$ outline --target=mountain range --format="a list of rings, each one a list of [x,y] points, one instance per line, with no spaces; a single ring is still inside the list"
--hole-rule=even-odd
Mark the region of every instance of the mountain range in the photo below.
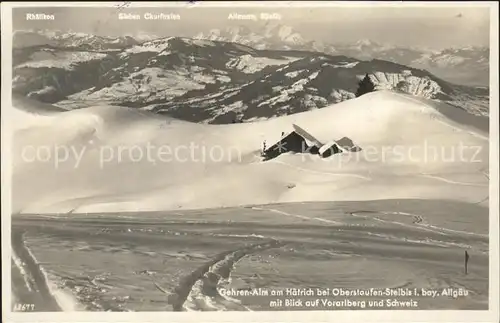
[[[13,89],[14,93],[67,109],[106,104],[134,107],[197,122],[225,123],[263,119],[316,109],[353,98],[360,79],[368,74],[377,89],[387,89],[447,103],[477,115],[488,115],[488,88],[457,85],[444,80],[424,69],[395,62],[391,59],[359,58],[354,55],[337,55],[338,47],[306,41],[291,29],[282,26],[254,38],[248,29],[236,28],[230,34],[212,31],[207,35],[198,35],[194,38],[168,37],[144,41],[131,36],[107,37],[79,33],[36,31],[14,33],[13,57]],[[443,56],[461,53],[451,51],[447,54],[431,53],[414,59],[426,64],[449,61]],[[367,48],[375,48],[374,42],[358,42],[360,52],[368,53]],[[280,48],[277,44],[280,38],[284,45]]]
[[[283,50],[298,50],[324,53],[331,55],[341,55],[364,60],[378,59],[385,60],[412,67],[426,70],[450,82],[463,85],[476,86],[489,86],[489,47],[468,46],[459,48],[447,48],[439,50],[383,44],[367,39],[355,40],[351,42],[324,42],[307,39],[291,27],[273,22],[250,28],[246,26],[233,26],[222,29],[212,29],[207,32],[195,33],[189,36],[193,38],[238,43],[258,49]],[[47,30],[35,30],[23,31],[15,31],[14,38],[14,47],[22,47],[45,44],[63,47],[79,47],[83,45],[95,50],[118,49],[163,37],[140,31],[124,36],[100,36],[76,32],[66,32]]]
[[[383,44],[367,39],[356,40],[348,43],[332,41],[328,43],[306,39],[291,27],[272,22],[264,25],[259,29],[242,26],[230,27],[223,29],[213,29],[206,33],[200,32],[194,38],[235,42],[250,46],[259,49],[271,49],[286,50],[290,49],[320,52],[332,55],[343,55],[363,60],[376,59],[386,60],[413,67],[427,70],[434,74],[447,80],[458,84],[476,86],[489,86],[489,48],[471,46],[460,48],[449,48],[441,50],[435,50],[411,47],[398,46]]]

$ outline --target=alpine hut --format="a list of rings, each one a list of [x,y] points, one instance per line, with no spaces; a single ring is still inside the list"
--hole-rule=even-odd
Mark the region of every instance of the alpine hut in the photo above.
[[[294,124],[293,127],[293,131],[289,132],[288,134],[282,133],[280,140],[265,150],[263,152],[264,160],[272,159],[284,153],[290,152],[297,153],[307,153],[318,154],[319,149],[322,145],[316,138],[300,127]]]
[[[320,147],[318,152],[321,157],[325,158],[335,154],[346,152],[356,152],[361,150],[360,146],[355,145],[351,139],[347,137],[344,137],[337,141],[333,140],[324,145]]]

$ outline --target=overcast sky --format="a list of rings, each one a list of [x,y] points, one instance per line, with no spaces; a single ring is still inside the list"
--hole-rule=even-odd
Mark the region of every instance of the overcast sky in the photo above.
[[[263,7],[259,9],[251,8],[130,8],[123,9],[111,8],[21,8],[13,9],[13,29],[55,29],[91,33],[102,35],[115,35],[134,34],[139,32],[150,33],[160,36],[190,36],[216,28],[221,29],[229,26],[244,25],[257,28],[266,22],[257,21],[228,20],[228,14],[233,13],[244,14],[279,13],[282,18],[279,23],[290,26],[305,38],[331,42],[346,42],[366,39],[395,45],[433,48],[440,49],[449,47],[478,46],[489,46],[490,13],[487,7],[456,6],[415,8],[404,7],[394,8],[381,7],[277,8]],[[178,13],[182,19],[167,21],[163,20],[155,21],[142,19],[138,21],[117,19],[119,12],[132,13],[142,15],[147,12],[158,13]],[[26,20],[26,13],[43,13],[56,15],[54,21]]]

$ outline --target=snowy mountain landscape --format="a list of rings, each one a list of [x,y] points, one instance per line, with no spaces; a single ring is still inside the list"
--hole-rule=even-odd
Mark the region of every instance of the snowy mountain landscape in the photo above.
[[[434,50],[422,48],[413,48],[380,43],[367,39],[355,40],[351,42],[333,42],[328,43],[306,39],[291,27],[279,23],[272,22],[264,24],[260,29],[252,29],[243,26],[229,27],[222,29],[213,29],[208,32],[200,32],[194,38],[235,42],[259,49],[290,50],[299,50],[320,52],[331,55],[342,55],[364,60],[379,59],[426,70],[451,82],[464,85],[483,86],[489,86],[489,47],[469,46],[462,48],[450,48],[442,50]]]
[[[488,310],[489,290],[489,203],[490,107],[488,86],[477,86],[489,72],[488,51],[480,49],[451,49],[438,52],[381,45],[366,40],[345,44],[330,44],[307,40],[289,26],[265,25],[262,30],[239,27],[217,29],[187,37],[103,36],[72,32],[24,31],[14,33],[12,99],[6,118],[12,134],[12,304],[32,303],[35,311],[257,311],[338,310]],[[356,95],[365,78],[374,86],[373,91]],[[314,294],[318,289],[328,289],[328,294]],[[464,252],[468,262],[464,273]]]
[[[488,302],[488,138],[487,119],[450,106],[387,91],[379,91],[319,109],[275,118],[265,121],[224,125],[204,125],[177,120],[148,111],[112,106],[96,106],[61,112],[55,109],[40,109],[37,102],[22,98],[14,104],[19,113],[34,115],[35,120],[16,122],[13,161],[13,200],[14,300],[30,300],[38,309],[73,311],[160,311],[274,310],[273,298],[247,291],[319,288],[323,286],[384,290],[388,288],[401,295],[418,290],[414,296],[383,298],[387,303],[395,299],[420,309],[484,309]],[[259,157],[262,141],[273,142],[294,124],[299,124],[323,142],[346,135],[366,151],[333,155],[325,159],[309,154],[284,154],[264,163]],[[382,298],[371,295],[319,306],[315,309],[369,309]],[[466,249],[473,257],[467,277],[463,273],[463,253]],[[44,159],[27,159],[25,147],[35,147]],[[176,155],[161,155],[158,147],[185,148]],[[440,291],[437,300],[423,296],[420,288]],[[462,294],[454,297],[442,292],[448,288]],[[150,157],[145,158],[148,147],[153,147]],[[286,306],[288,310],[310,309]]]
[[[479,115],[488,115],[489,88],[456,85],[441,79],[426,71],[378,59],[362,60],[345,56],[332,56],[317,52],[298,50],[261,50],[232,42],[174,37],[162,38],[138,44],[129,38],[108,38],[86,35],[65,34],[52,37],[56,44],[19,47],[14,50],[14,92],[44,102],[70,109],[104,103],[150,110],[193,122],[228,123],[234,120],[248,121],[291,114],[319,108],[353,98],[360,79],[368,73],[378,89],[388,89],[445,102]]]

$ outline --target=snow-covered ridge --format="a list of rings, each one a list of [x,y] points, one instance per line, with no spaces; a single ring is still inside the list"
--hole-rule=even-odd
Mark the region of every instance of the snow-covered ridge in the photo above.
[[[69,47],[76,47],[84,45],[98,48],[106,44],[110,44],[128,46],[136,43],[136,40],[131,37],[125,36],[100,36],[92,34],[84,33],[73,32],[71,33],[59,33],[51,38],[58,41],[62,44]]]
[[[166,38],[156,39],[139,44],[125,50],[125,53],[131,53],[152,52],[159,53],[164,51],[170,47],[170,45],[169,41],[175,37],[168,37]]]
[[[206,40],[202,39],[198,39],[182,38],[185,43],[194,45],[202,47],[207,46],[217,46],[217,44],[213,41]]]
[[[19,48],[40,45],[48,45],[66,48],[84,48],[94,50],[106,50],[116,48],[124,48],[138,43],[137,39],[127,36],[102,36],[79,32],[52,30],[16,30],[13,35],[13,48]]]
[[[284,65],[299,59],[300,58],[294,57],[289,57],[282,59],[275,59],[264,57],[257,57],[247,54],[249,55],[244,55],[231,59],[227,62],[226,67],[229,68],[236,69],[245,73],[252,74],[261,70],[268,66]]]
[[[333,64],[327,63],[322,64],[322,66],[328,66],[336,68],[352,68],[356,66],[359,62],[341,62],[337,64]]]
[[[36,212],[87,212],[123,211],[158,210],[213,207],[303,201],[405,198],[446,198],[479,202],[487,193],[487,186],[461,186],[455,190],[456,185],[420,175],[458,173],[462,174],[461,182],[485,182],[484,175],[477,171],[488,163],[488,152],[485,148],[479,156],[484,164],[473,168],[461,159],[446,163],[438,161],[422,163],[426,152],[416,149],[411,158],[402,162],[385,150],[376,159],[372,148],[367,155],[359,154],[345,161],[335,157],[322,161],[299,154],[279,156],[275,161],[262,162],[257,158],[264,139],[276,138],[296,124],[322,142],[348,137],[361,148],[410,147],[423,144],[423,140],[449,148],[456,147],[457,141],[472,146],[488,147],[487,133],[468,125],[467,121],[474,117],[462,110],[436,105],[431,101],[422,101],[387,91],[380,91],[324,108],[276,118],[262,122],[225,125],[208,125],[189,123],[171,123],[166,117],[122,107],[92,107],[62,113],[63,118],[43,125],[32,124],[31,131],[15,132],[14,139],[15,154],[25,145],[43,146],[49,143],[62,146],[70,141],[74,147],[88,147],[79,160],[73,155],[56,170],[51,163],[27,163],[16,157],[13,178],[13,211]],[[189,147],[191,142],[205,147],[208,157],[213,146],[226,152],[223,159],[190,159],[189,151],[175,160],[164,162],[150,154],[154,160],[144,158],[138,161],[114,159],[100,166],[97,142],[107,147],[121,147],[126,144],[145,149],[149,146]],[[73,164],[78,161],[77,172]]]
[[[35,55],[37,54],[32,55],[32,59],[15,67],[16,69],[25,68],[59,68],[71,70],[78,64],[83,62],[87,62],[95,60],[100,60],[108,56],[103,53],[89,52],[79,51],[77,52],[73,51],[71,52],[59,52],[55,53],[53,52],[42,55],[41,54]]]
[[[444,67],[455,66],[465,62],[466,58],[465,57],[455,56],[447,54],[442,54],[444,55],[435,55],[434,57],[431,55],[426,55],[415,62],[421,64],[422,64],[431,62],[436,65],[440,67]]]
[[[425,54],[414,62],[417,64],[431,64],[431,65],[443,68],[450,68],[462,65],[466,63],[477,64],[479,68],[482,68],[489,63],[489,48],[483,47],[476,47],[471,46],[463,48],[450,48],[437,52]]]
[[[411,71],[407,71],[404,73],[392,73],[376,72],[369,75],[370,78],[378,90],[383,89],[390,90],[395,89],[402,90],[403,92],[429,99],[435,98],[438,93],[443,93],[441,87],[433,80],[427,77],[419,77],[411,75]],[[360,75],[359,78],[364,77]]]

